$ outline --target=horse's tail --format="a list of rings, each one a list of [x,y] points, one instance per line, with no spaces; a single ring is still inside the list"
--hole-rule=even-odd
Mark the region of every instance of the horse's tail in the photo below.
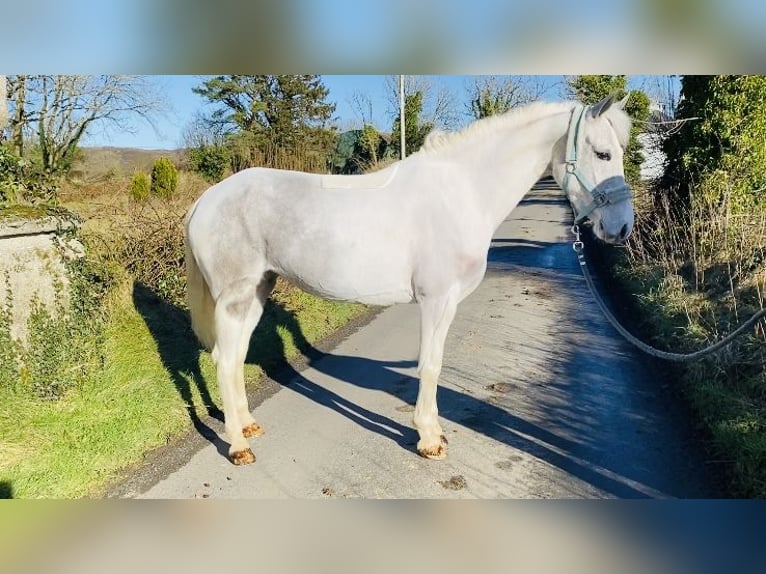
[[[196,202],[186,216],[184,223],[184,238],[187,284],[187,301],[192,323],[192,329],[200,341],[208,350],[212,350],[216,343],[214,314],[215,310],[215,302],[210,291],[209,287],[202,274],[190,245],[189,238],[189,223],[196,207]]]

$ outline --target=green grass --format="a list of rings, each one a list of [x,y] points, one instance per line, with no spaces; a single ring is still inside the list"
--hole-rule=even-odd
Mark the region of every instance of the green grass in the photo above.
[[[33,220],[42,219],[51,216],[73,217],[73,214],[64,208],[47,206],[34,206],[17,204],[3,207],[0,207],[0,221],[5,220]]]
[[[100,495],[122,472],[142,461],[146,453],[193,429],[200,419],[221,409],[215,373],[209,353],[201,351],[189,325],[188,313],[178,307],[183,300],[183,281],[181,215],[208,184],[195,175],[181,174],[178,197],[169,202],[151,200],[139,210],[129,203],[126,178],[67,190],[65,205],[85,220],[80,234],[89,252],[88,264],[75,283],[83,288],[83,299],[71,330],[63,329],[58,321],[38,330],[40,338],[52,344],[40,351],[38,363],[66,383],[48,394],[31,392],[38,381],[20,381],[0,370],[0,380],[11,381],[0,388],[0,498],[68,498]],[[264,373],[293,358],[365,310],[365,306],[319,300],[279,281],[253,338],[244,374],[251,388],[259,385]],[[91,353],[58,353],[62,345],[70,344],[85,337]],[[104,305],[106,320],[101,324],[100,307],[93,297],[95,290],[109,289]],[[5,212],[6,217],[35,216],[25,208]],[[135,264],[135,260],[152,262],[147,268]],[[87,317],[98,317],[91,326]]]
[[[680,395],[686,400],[707,445],[708,463],[727,482],[725,495],[733,497],[766,498],[766,377],[763,370],[764,352],[762,339],[750,334],[739,339],[724,351],[693,362],[671,367]],[[660,348],[677,352],[690,352],[704,347],[732,330],[757,310],[756,302],[739,301],[739,319],[732,314],[730,301],[705,290],[699,291],[657,263],[632,264],[624,258],[612,260],[612,272],[624,292],[634,293],[632,318],[645,339]]]
[[[160,300],[140,285],[128,281],[115,289],[108,304],[109,312],[106,329],[103,367],[58,400],[46,401],[8,390],[0,391],[0,485],[6,497],[27,498],[66,498],[98,495],[123,469],[142,460],[144,454],[192,428],[192,417],[205,417],[209,407],[220,404],[214,369],[208,353],[199,351],[184,312]],[[296,357],[299,346],[315,342],[362,312],[363,306],[324,301],[282,284],[257,331],[245,375],[250,385],[257,385],[265,367]]]

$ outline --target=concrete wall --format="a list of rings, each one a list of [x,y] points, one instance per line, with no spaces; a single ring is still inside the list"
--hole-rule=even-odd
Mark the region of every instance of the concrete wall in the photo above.
[[[24,343],[27,339],[27,320],[30,313],[32,300],[35,296],[53,312],[55,308],[56,297],[64,297],[64,304],[68,303],[68,281],[61,251],[55,244],[61,240],[55,229],[63,223],[51,218],[38,220],[0,220],[0,306],[6,303],[7,287],[10,286],[12,298],[12,316],[11,335]],[[81,256],[83,247],[78,243],[67,248],[71,256]],[[56,283],[60,283],[63,288],[56,289]],[[72,226],[71,221],[62,225]]]

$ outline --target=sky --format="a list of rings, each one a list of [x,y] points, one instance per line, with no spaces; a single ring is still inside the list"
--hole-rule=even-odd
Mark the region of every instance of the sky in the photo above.
[[[193,93],[192,88],[201,85],[206,76],[172,76],[153,76],[154,80],[166,96],[171,109],[157,118],[154,128],[144,121],[137,119],[134,123],[134,133],[94,130],[82,141],[84,146],[102,146],[129,147],[145,149],[173,149],[183,146],[183,131],[198,111],[212,109],[206,99]],[[373,123],[379,130],[390,131],[392,122],[387,92],[386,75],[323,75],[322,79],[329,92],[328,101],[336,104],[335,118],[339,128],[346,129],[361,123],[361,119],[352,104],[353,95],[357,92],[367,95],[372,103]],[[466,90],[466,83],[470,81],[468,76],[432,76],[432,83],[449,89],[459,98]],[[462,111],[462,100],[458,105]]]
[[[617,70],[694,73],[763,71],[766,39],[762,31],[766,7],[763,0],[588,0],[573,3],[569,0],[480,0],[467,3],[453,0],[220,0],[211,3],[199,0],[69,0],[30,0],[3,3],[3,22],[26,22],[34,15],[34,33],[25,25],[5,25],[2,38],[13,50],[0,50],[0,68],[10,73],[102,73],[106,72],[197,73],[211,70],[332,71],[344,73],[365,71],[486,73],[511,70],[520,73],[613,72]]]
[[[89,147],[107,146],[146,149],[175,149],[183,146],[183,131],[198,112],[212,109],[206,99],[192,92],[192,88],[201,85],[206,76],[184,75],[150,77],[159,90],[164,94],[170,109],[156,117],[154,126],[138,118],[132,119],[132,129],[117,131],[96,127],[84,136],[82,145]],[[328,101],[336,104],[335,123],[342,130],[360,126],[363,120],[353,104],[354,93],[361,93],[368,97],[372,106],[372,120],[376,128],[382,131],[390,131],[393,118],[389,94],[390,84],[384,75],[322,75],[322,81],[329,91]],[[453,95],[458,116],[457,128],[471,120],[466,113],[467,92],[473,77],[462,75],[421,76],[429,80],[435,90],[442,89],[447,90]],[[563,76],[540,76],[547,88],[544,95],[545,99],[556,100],[563,98]],[[631,76],[628,81],[631,87],[645,87],[653,81],[650,76]]]

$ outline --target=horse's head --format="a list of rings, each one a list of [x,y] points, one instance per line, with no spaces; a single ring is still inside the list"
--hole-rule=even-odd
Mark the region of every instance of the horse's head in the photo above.
[[[630,190],[624,178],[623,157],[630,131],[630,119],[623,110],[627,98],[615,103],[612,95],[594,105],[574,107],[567,134],[556,147],[551,165],[553,177],[565,191],[573,208],[577,225],[587,219],[592,221],[595,234],[602,240],[609,243],[622,243],[632,231],[634,216]]]

